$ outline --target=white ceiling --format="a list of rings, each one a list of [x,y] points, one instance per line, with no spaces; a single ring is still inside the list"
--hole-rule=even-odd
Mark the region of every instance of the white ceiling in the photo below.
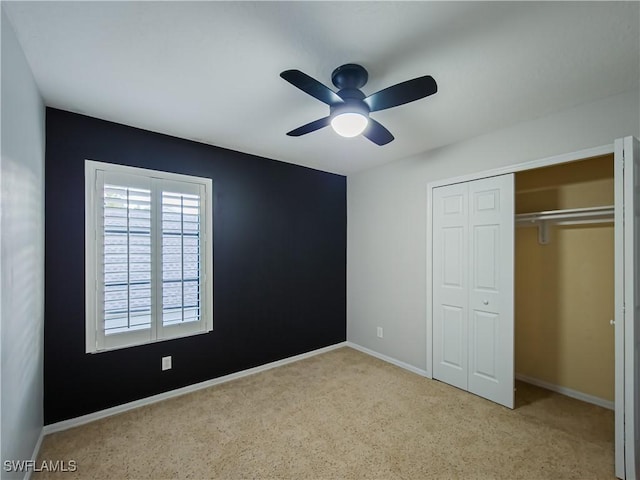
[[[328,171],[347,174],[610,95],[640,88],[640,2],[131,2],[3,2],[47,105],[133,126]],[[364,138],[344,139],[328,128],[297,138],[285,136],[285,132],[328,114],[328,107],[282,80],[278,74],[285,69],[299,69],[331,87],[330,72],[343,63],[361,63],[369,72],[369,83],[362,88],[366,95],[406,79],[431,74],[440,86],[437,94],[404,106],[371,114],[395,135],[396,140],[380,148]]]

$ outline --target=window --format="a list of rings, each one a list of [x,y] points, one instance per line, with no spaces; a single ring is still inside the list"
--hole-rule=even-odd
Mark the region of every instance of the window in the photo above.
[[[91,353],[208,332],[212,330],[212,180],[208,179],[86,160],[85,164],[86,328],[86,351]]]

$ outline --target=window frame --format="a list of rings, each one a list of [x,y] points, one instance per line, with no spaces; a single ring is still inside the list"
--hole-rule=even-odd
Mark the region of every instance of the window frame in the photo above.
[[[213,250],[212,246],[213,208],[213,179],[96,161],[86,159],[85,165],[85,353],[97,353],[207,333],[213,330]],[[131,189],[146,183],[151,192],[151,254],[151,324],[150,328],[106,335],[104,326],[105,322],[100,306],[103,301],[103,281],[101,264],[103,260],[103,211],[104,175],[121,177],[123,185]],[[200,320],[174,325],[163,325],[159,282],[162,286],[162,192],[187,193],[187,190],[199,192],[200,201],[199,224],[199,248],[201,272],[199,278]]]

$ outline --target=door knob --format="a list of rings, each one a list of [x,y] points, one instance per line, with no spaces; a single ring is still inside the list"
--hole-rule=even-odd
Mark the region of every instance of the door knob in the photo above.
[[[485,299],[484,301],[483,299],[483,304],[486,305],[490,304],[489,303],[489,301]]]

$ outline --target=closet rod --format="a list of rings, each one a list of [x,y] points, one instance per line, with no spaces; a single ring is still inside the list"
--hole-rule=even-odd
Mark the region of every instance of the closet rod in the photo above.
[[[599,223],[611,223],[614,219],[614,206],[604,206],[600,207],[595,207],[572,209],[546,211],[518,214],[514,215],[517,226],[534,226],[538,227],[538,240],[540,244],[548,244],[548,224],[569,225]]]

